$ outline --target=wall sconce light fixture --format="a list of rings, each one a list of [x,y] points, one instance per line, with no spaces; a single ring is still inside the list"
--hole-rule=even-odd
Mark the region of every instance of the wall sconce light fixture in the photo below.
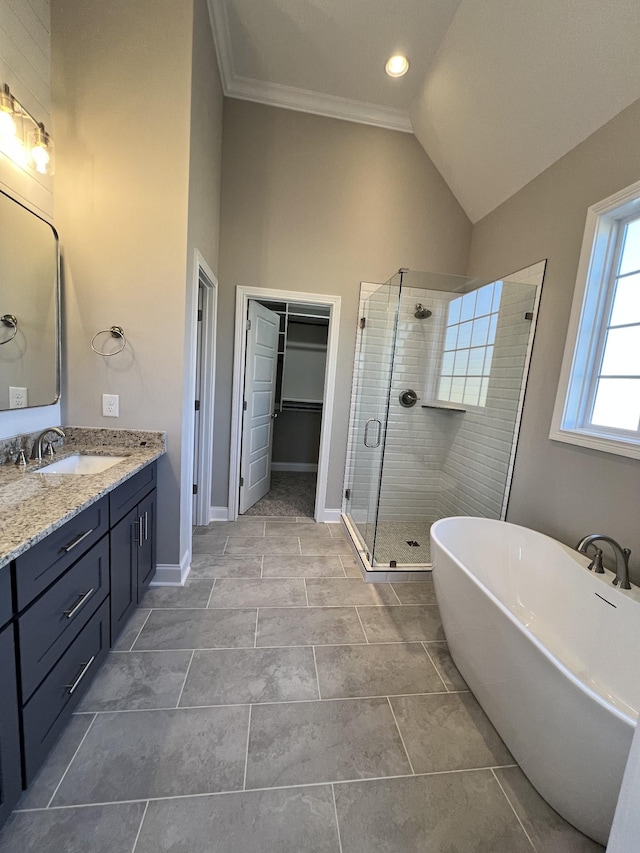
[[[29,166],[39,173],[52,175],[54,171],[54,144],[43,123],[38,122],[34,117],[12,94],[8,85],[4,84],[3,88],[0,92],[0,151],[23,168]]]

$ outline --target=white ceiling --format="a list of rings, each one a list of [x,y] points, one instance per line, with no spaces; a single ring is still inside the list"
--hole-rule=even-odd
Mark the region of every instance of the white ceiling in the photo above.
[[[415,133],[473,222],[477,221],[640,96],[640,0],[367,0],[208,0],[225,95]],[[394,81],[384,74],[384,62],[394,52],[406,53],[412,65],[406,77]]]

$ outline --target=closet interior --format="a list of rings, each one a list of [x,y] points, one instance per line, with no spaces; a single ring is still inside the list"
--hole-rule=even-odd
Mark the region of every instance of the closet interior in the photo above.
[[[316,472],[319,452],[325,376],[329,315],[329,306],[282,302],[260,301],[267,307],[279,315],[280,319],[276,384],[275,410],[278,415],[274,422],[273,437],[272,471]]]

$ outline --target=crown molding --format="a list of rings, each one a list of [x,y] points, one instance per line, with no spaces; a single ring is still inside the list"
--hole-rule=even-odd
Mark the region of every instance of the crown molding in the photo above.
[[[413,134],[413,128],[407,111],[377,105],[338,97],[282,85],[237,77],[230,82],[225,94],[229,97],[252,101],[282,108],[365,124]]]
[[[350,121],[413,134],[413,128],[408,111],[334,96],[288,86],[241,77],[235,73],[231,48],[226,4],[217,0],[208,0],[208,5],[223,91],[225,96],[327,117]]]
[[[214,43],[216,51],[223,92],[226,97],[230,83],[236,76],[233,65],[226,3],[219,0],[207,0]]]

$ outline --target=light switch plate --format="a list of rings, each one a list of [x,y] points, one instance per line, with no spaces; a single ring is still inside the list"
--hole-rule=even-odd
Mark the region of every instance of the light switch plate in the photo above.
[[[28,392],[26,387],[9,386],[9,405],[10,409],[24,408],[28,406]]]
[[[119,417],[119,395],[113,394],[102,394],[102,414],[106,417]]]

